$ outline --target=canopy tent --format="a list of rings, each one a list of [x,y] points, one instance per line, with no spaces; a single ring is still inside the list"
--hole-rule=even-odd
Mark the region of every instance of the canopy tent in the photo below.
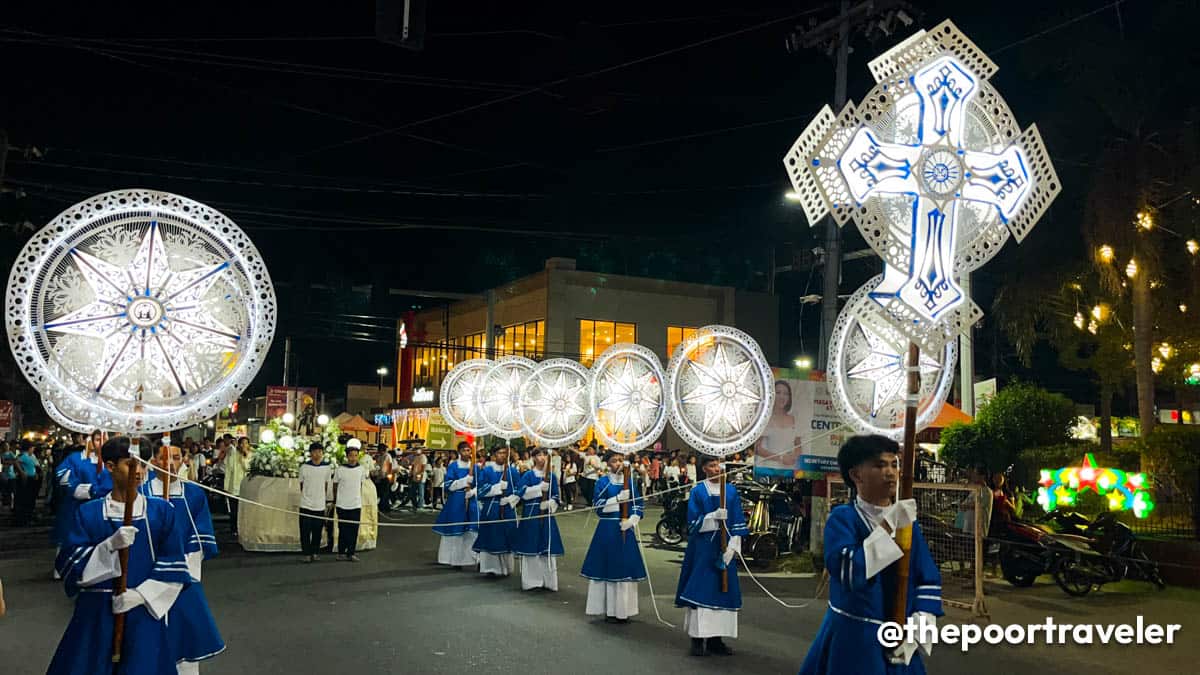
[[[342,432],[349,434],[364,441],[371,442],[371,438],[370,434],[379,434],[380,427],[369,423],[360,415],[354,415],[343,422],[339,422],[339,426]]]

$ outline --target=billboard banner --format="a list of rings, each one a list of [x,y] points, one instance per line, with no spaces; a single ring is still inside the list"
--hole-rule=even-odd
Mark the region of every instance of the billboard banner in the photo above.
[[[0,437],[12,430],[13,423],[13,403],[9,400],[0,400]]]
[[[300,387],[268,386],[266,400],[266,414],[268,418],[273,419],[278,418],[289,412],[295,416],[297,428],[303,427],[307,430],[315,426],[317,413],[316,406],[318,389],[313,387]]]
[[[837,471],[836,454],[849,431],[842,428],[823,379],[798,379],[794,370],[775,369],[775,406],[765,431],[755,447],[755,477],[776,477],[813,478],[817,474]]]

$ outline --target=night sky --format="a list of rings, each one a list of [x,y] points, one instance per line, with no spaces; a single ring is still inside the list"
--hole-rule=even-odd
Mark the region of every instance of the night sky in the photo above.
[[[11,224],[43,225],[71,203],[106,190],[139,186],[176,192],[219,208],[248,230],[266,257],[279,293],[282,323],[268,365],[249,394],[281,379],[283,335],[293,335],[297,367],[292,380],[336,392],[348,381],[373,382],[375,366],[393,363],[390,325],[399,312],[431,301],[353,292],[353,285],[472,292],[537,271],[548,256],[577,257],[580,268],[763,289],[769,250],[782,265],[821,238],[782,197],[788,186],[781,159],[810,118],[833,97],[833,61],[818,49],[788,54],[784,40],[796,27],[832,17],[831,3],[794,2],[512,3],[431,1],[425,50],[417,52],[374,40],[375,2],[352,0],[306,6],[295,3],[8,3],[0,24],[0,62],[6,63],[0,118],[11,147],[0,205],[0,257],[9,262],[30,233]],[[1113,63],[1138,64],[1159,81],[1157,109],[1194,110],[1196,2],[1073,1],[1020,3],[916,2],[923,28],[950,17],[1000,65],[993,80],[1023,127],[1037,122],[1065,187],[1056,204],[1019,249],[1013,242],[976,278],[978,303],[987,310],[998,285],[1023,269],[1086,255],[1077,232],[1092,157],[1120,130],[1095,102],[1103,85],[1141,97],[1133,83],[1103,74]],[[1085,377],[1060,370],[1047,349],[1035,358],[1036,374],[1022,369],[993,323],[985,319],[976,333],[978,375],[1024,376],[1085,402],[1094,397]],[[784,355],[816,352],[818,307],[797,313],[796,296],[820,292],[820,274],[806,271],[780,276]],[[915,30],[915,26],[872,41],[856,37],[849,67],[849,97],[858,100],[873,84],[865,62]],[[877,260],[847,263],[841,292],[848,293],[879,270]],[[847,251],[866,247],[849,226]]]

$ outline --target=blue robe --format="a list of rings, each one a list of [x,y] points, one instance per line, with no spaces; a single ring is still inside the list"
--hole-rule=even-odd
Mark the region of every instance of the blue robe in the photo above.
[[[500,555],[512,553],[517,533],[516,513],[513,509],[500,503],[501,498],[515,494],[516,487],[521,475],[514,465],[499,466],[490,462],[478,472],[478,495],[480,499],[479,534],[472,548],[476,552]],[[502,480],[508,483],[502,494],[493,497],[486,497],[490,490]]]
[[[886,650],[877,641],[877,632],[880,622],[891,621],[889,614],[897,583],[897,565],[893,563],[868,580],[865,575],[864,542],[873,529],[855,504],[845,504],[832,509],[825,527],[824,542],[825,567],[830,576],[829,607],[800,671],[801,675],[853,673],[867,675],[919,675],[925,672],[920,652],[914,654],[909,666],[888,664]],[[929,551],[919,525],[913,524],[906,616],[920,610],[942,617],[940,572]]]
[[[99,462],[93,463],[89,458],[83,457],[81,451],[73,451],[63,458],[56,469],[56,483],[55,488],[58,492],[55,524],[51,534],[54,544],[61,546],[73,524],[79,507],[88,500],[78,500],[73,494],[80,484],[91,484],[90,494],[92,499],[106,496],[112,489],[111,473]],[[65,476],[67,480],[65,486],[62,481]]]
[[[442,536],[461,536],[468,531],[478,532],[479,508],[478,498],[465,499],[466,491],[475,486],[469,486],[463,490],[451,491],[450,487],[452,483],[471,474],[470,466],[462,467],[457,460],[447,466],[444,482],[445,503],[437,518],[433,531]],[[464,525],[453,523],[470,523]]]
[[[720,528],[709,532],[700,533],[705,515],[721,507],[719,494],[709,494],[705,482],[701,481],[690,492],[688,503],[689,537],[678,583],[675,606],[719,610],[739,610],[742,604],[736,564],[731,563],[727,570],[728,590],[722,594],[720,570],[724,568],[719,536]],[[727,485],[726,492],[727,527],[729,536],[740,536],[743,541],[748,538],[748,530],[737,490],[733,485]]]
[[[522,497],[522,517],[528,519],[522,522],[517,530],[515,544],[513,550],[516,556],[536,556],[541,555],[562,556],[565,552],[555,517],[535,518],[540,515],[548,514],[548,511],[541,511],[540,505],[549,497],[561,503],[560,488],[557,478],[551,473],[550,494],[528,500],[524,498],[528,488],[543,483],[543,478],[536,475],[534,471],[530,470],[521,475],[516,494]]]
[[[595,486],[593,505],[596,509],[598,523],[583,563],[581,576],[595,581],[614,582],[631,582],[645,580],[646,570],[639,548],[635,530],[631,529],[623,533],[620,529],[620,511],[605,514],[601,509],[607,499],[616,497],[625,486],[613,483],[610,474],[600,477]],[[632,488],[629,514],[644,518],[644,500],[636,484],[637,480],[631,480]]]
[[[172,650],[178,660],[195,662],[210,658],[224,651],[225,645],[216,625],[199,578],[190,575],[191,584],[182,591],[168,614],[167,625]],[[206,492],[194,483],[171,480],[171,503],[175,508],[177,517],[184,517],[185,543],[185,558],[198,553],[205,561],[219,554]],[[151,471],[139,490],[145,495],[152,496],[156,472]],[[161,496],[161,483],[157,487]]]
[[[96,546],[114,534],[122,524],[121,518],[105,518],[105,499],[95,499],[81,505],[56,561],[56,568],[62,576],[67,595],[76,599],[73,615],[48,669],[48,675],[103,675],[118,672],[122,675],[168,675],[176,672],[176,656],[172,651],[166,623],[155,619],[143,605],[126,612],[121,662],[117,671],[111,661],[114,624],[111,599],[115,579],[84,587],[78,584]],[[176,511],[166,500],[146,498],[145,516],[134,520],[138,533],[129,551],[127,587],[133,589],[149,579],[186,586],[191,582],[183,552],[187,532],[184,519],[176,517]]]

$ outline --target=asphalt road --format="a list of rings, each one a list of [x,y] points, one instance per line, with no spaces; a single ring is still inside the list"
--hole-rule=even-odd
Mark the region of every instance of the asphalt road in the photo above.
[[[560,517],[567,553],[560,563],[560,592],[520,591],[518,578],[492,579],[435,565],[437,537],[425,528],[382,528],[380,549],[362,554],[361,564],[337,562],[327,555],[316,565],[300,564],[298,554],[248,554],[227,543],[220,558],[205,564],[204,587],[229,649],[201,667],[207,673],[460,673],[486,670],[527,675],[539,673],[795,673],[826,610],[823,597],[800,609],[784,608],[743,578],[744,605],[735,657],[688,657],[688,639],[680,627],[683,612],[671,604],[683,550],[645,546],[649,571],[662,617],[677,628],[657,622],[646,583],[641,589],[641,614],[628,625],[611,625],[584,615],[587,582],[577,575],[594,525],[585,514]],[[988,601],[993,623],[1042,623],[1048,615],[1065,622],[1133,622],[1140,613],[1149,621],[1184,625],[1174,646],[1124,647],[979,646],[967,653],[943,644],[926,663],[930,673],[1010,673],[1065,669],[1096,674],[1140,672],[1171,673],[1195,672],[1200,653],[1194,633],[1200,629],[1200,593],[1175,589],[1156,594],[1143,584],[1121,584],[1079,600],[1069,598],[1050,583],[1027,590],[990,583]],[[72,605],[49,575],[53,551],[40,548],[0,558],[10,615],[0,621],[0,671],[8,675],[44,672],[70,615]],[[801,604],[813,597],[816,579],[771,575],[760,581],[788,604]],[[972,623],[969,613],[949,608],[943,622]],[[433,515],[398,515],[393,522],[427,523]],[[642,528],[647,534],[658,518],[650,512]]]

